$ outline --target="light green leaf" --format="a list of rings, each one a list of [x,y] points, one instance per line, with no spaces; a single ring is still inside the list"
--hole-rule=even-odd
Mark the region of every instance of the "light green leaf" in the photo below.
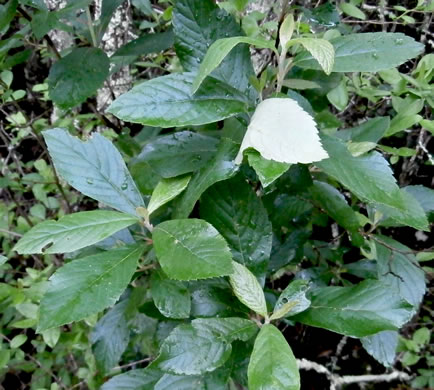
[[[357,19],[364,20],[366,19],[366,16],[364,12],[354,5],[350,3],[341,3],[339,7],[346,15],[353,17]]]
[[[136,245],[132,245],[113,249],[109,251],[75,260],[65,265],[55,272],[49,280],[48,289],[41,302],[40,311],[40,320],[38,326],[38,332],[55,327],[81,320],[91,315],[99,312],[115,303],[126,288],[136,269],[138,260],[143,251],[143,247]]]
[[[248,160],[249,165],[254,169],[263,187],[266,188],[276,180],[288,170],[290,166],[290,164],[278,162],[270,160],[264,159],[260,154],[260,153],[252,149],[253,150],[248,150],[243,154],[247,154]]]
[[[350,287],[327,287],[315,289],[309,297],[312,303],[309,309],[293,318],[295,320],[309,325],[326,329],[352,337],[365,337],[386,330],[396,330],[403,326],[411,317],[413,313],[412,305],[400,297],[399,293],[387,283],[373,280],[365,280],[357,285]]]
[[[230,356],[232,348],[230,343],[236,339],[246,341],[255,334],[257,327],[252,321],[239,318],[230,318],[220,319],[214,318],[212,319],[197,319],[192,321],[191,324],[183,324],[174,329],[169,336],[164,341],[157,359],[152,363],[151,367],[156,368],[168,373],[178,375],[200,375],[214,370],[224,364]]]
[[[255,46],[259,48],[267,48],[276,51],[273,41],[267,41],[262,39],[240,36],[238,37],[233,37],[220,39],[214,42],[209,48],[199,67],[197,75],[193,83],[191,91],[195,93],[206,77],[211,74],[213,70],[217,68],[233,48],[237,45],[243,43]]]
[[[6,256],[0,255],[0,266],[4,264],[8,261],[8,258]]]
[[[338,86],[333,89],[329,92],[327,94],[327,98],[331,104],[339,110],[342,111],[347,107],[349,100],[348,91],[346,85],[346,81],[343,79],[338,85]]]
[[[332,72],[333,69],[335,53],[333,45],[328,41],[324,39],[314,38],[298,38],[290,41],[289,46],[297,44],[301,44],[316,60],[324,72],[328,75]]]
[[[254,311],[264,317],[268,318],[267,309],[265,298],[262,288],[255,276],[246,267],[239,263],[233,262],[233,268],[234,272],[229,276],[230,283],[235,294],[241,302]]]
[[[230,15],[222,9],[212,0],[185,0],[176,2],[173,11],[173,24],[175,36],[175,50],[184,70],[197,74],[199,65],[205,56],[209,47],[218,39],[243,35],[240,24]],[[249,79],[254,74],[249,48],[244,44],[233,49],[212,74],[213,77],[244,93],[248,93]]]
[[[189,291],[183,283],[178,281],[168,279],[162,272],[157,271],[152,274],[151,281],[151,294],[155,305],[163,315],[169,318],[177,318],[175,319],[187,318],[190,316],[191,304],[191,299]]]
[[[138,162],[146,162],[160,175],[164,178],[174,177],[198,170],[207,164],[208,161],[214,156],[217,149],[218,139],[189,131],[176,132],[176,133],[159,137],[146,144],[135,160]]]
[[[263,326],[255,341],[253,350],[248,367],[248,382],[249,390],[300,390],[300,377],[296,361],[292,351],[285,338],[277,328],[270,324]]]
[[[279,318],[292,316],[297,314],[305,310],[310,306],[311,302],[306,296],[306,293],[309,287],[309,282],[302,280],[294,280],[283,290],[278,299],[275,305],[272,316],[271,315],[270,320],[280,319]]]
[[[217,153],[213,159],[203,168],[194,174],[187,189],[183,194],[174,212],[174,218],[187,218],[193,209],[197,201],[207,188],[216,183],[227,179],[235,175],[239,167],[234,162],[235,157],[238,149],[238,145],[229,139],[223,138],[219,145]]]
[[[295,26],[294,18],[292,14],[288,14],[285,18],[280,27],[279,32],[279,38],[281,46],[286,49],[291,38],[293,34]]]
[[[136,208],[144,206],[143,200],[119,152],[110,141],[96,132],[86,143],[71,135],[65,130],[56,128],[42,132],[57,172],[73,187],[84,194],[120,211],[136,215]]]
[[[109,60],[106,54],[101,49],[92,47],[74,48],[71,53],[60,59],[50,68],[50,72],[48,77],[49,93],[52,100],[60,107],[64,109],[73,107],[83,102],[89,97],[96,93],[97,89],[102,87],[104,80],[109,76]]]
[[[411,253],[411,249],[388,237],[382,236],[376,236],[377,241],[374,241],[376,250],[375,255],[377,262],[377,267],[378,279],[393,285],[403,298],[417,308],[421,302],[426,291],[425,273],[419,266],[416,257]],[[394,247],[396,250],[389,249]]]
[[[59,340],[61,333],[60,328],[52,328],[41,332],[44,341],[50,348],[54,348],[57,344]]]
[[[377,144],[373,142],[366,141],[362,142],[352,142],[350,141],[347,145],[348,150],[354,157],[358,157],[363,155],[377,147]]]
[[[140,84],[118,98],[111,104],[107,111],[125,121],[163,128],[192,125],[201,125],[218,121],[246,111],[247,105],[247,97],[232,87],[213,78],[207,78],[194,96],[190,93],[195,75],[194,73],[175,73],[165,76],[158,77]]]
[[[389,367],[393,366],[396,354],[396,350],[398,345],[398,332],[394,331],[383,331],[376,334],[370,336],[364,337],[360,339],[363,346],[367,352],[379,362],[385,366]]]
[[[391,120],[390,126],[385,135],[385,137],[391,136],[399,132],[406,130],[419,123],[423,118],[421,115],[416,114],[408,115],[402,114],[398,114]]]
[[[265,209],[261,201],[247,182],[240,174],[235,177],[214,185],[202,196],[200,207],[200,213],[201,217],[211,223],[222,235],[228,243],[235,261],[246,266],[262,281],[264,280],[272,245],[272,227]]]
[[[401,33],[392,33],[376,32],[374,33],[363,33],[351,34],[335,38],[330,41],[333,45],[335,50],[335,60],[333,68],[333,72],[375,72],[396,67],[410,59],[415,57],[423,51],[424,46],[413,39]],[[303,68],[314,69],[320,69],[321,67],[312,56],[306,53],[302,53],[295,58],[294,64]]]
[[[284,163],[308,163],[321,160],[328,157],[320,142],[317,129],[313,118],[300,107],[296,101],[288,98],[271,98],[263,101],[258,105],[249,125],[238,154],[235,161],[238,165],[242,162],[244,150],[251,147],[258,151],[262,157],[266,159]]]
[[[171,279],[184,280],[191,280],[208,278],[222,276],[231,274],[233,270],[231,260],[232,257],[228,246],[224,239],[213,226],[205,221],[197,219],[182,219],[163,222],[155,227],[153,233],[153,238],[154,246],[157,258],[164,271]]]
[[[74,251],[96,243],[129,226],[139,221],[137,218],[121,213],[113,211],[101,210],[85,211],[67,215],[61,218],[57,221],[45,221],[35,226],[22,237],[15,246],[14,250],[21,254],[40,253],[66,253]]]
[[[171,178],[161,180],[156,187],[153,192],[147,208],[150,216],[151,214],[160,207],[176,197],[178,195],[185,190],[191,178],[190,174],[189,175],[182,176]]]

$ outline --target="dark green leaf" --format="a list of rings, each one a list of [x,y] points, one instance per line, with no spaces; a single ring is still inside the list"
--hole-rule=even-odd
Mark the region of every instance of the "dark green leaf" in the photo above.
[[[258,277],[263,277],[266,271],[268,260],[270,256],[272,243],[272,228],[266,211],[261,201],[246,181],[240,175],[235,178],[215,184],[202,196],[200,211],[201,216],[215,227],[222,235],[229,244],[234,260],[246,266]]]
[[[377,117],[368,120],[364,122],[360,125],[356,127],[339,131],[335,135],[345,141],[362,142],[370,142],[377,143],[383,136],[389,127],[390,125],[390,117]]]
[[[424,186],[420,185],[412,185],[403,188],[403,190],[407,192],[413,196],[419,203],[423,209],[428,215],[434,213],[434,190]]]
[[[89,97],[95,94],[98,88],[102,87],[104,80],[109,76],[109,60],[107,56],[101,49],[91,47],[87,48],[74,48],[72,52],[59,60],[50,68],[50,72],[47,81],[48,81],[50,97],[58,106],[64,109],[73,107],[83,102]]]
[[[384,236],[377,236],[375,243],[378,272],[378,278],[383,281],[392,285],[396,288],[404,299],[416,307],[421,303],[426,290],[425,273],[418,265],[417,261],[411,250],[407,247],[392,239]],[[395,248],[395,250],[390,249]]]
[[[119,152],[109,140],[97,133],[93,134],[92,138],[84,142],[72,136],[65,130],[57,128],[42,132],[57,171],[70,185],[82,193],[116,209],[137,216],[136,208],[144,206],[143,200]]]
[[[99,43],[102,39],[104,34],[109,24],[113,14],[116,10],[125,0],[102,0],[101,9],[101,15],[98,21],[98,25],[95,29],[96,37]]]
[[[40,319],[38,327],[39,332],[54,327],[81,320],[114,304],[126,288],[137,267],[137,262],[143,251],[142,247],[135,245],[113,249],[109,251],[75,260],[65,265],[55,272],[49,281],[48,289],[41,302],[40,313]]]
[[[175,37],[175,49],[183,67],[187,71],[196,71],[212,43],[218,39],[243,35],[239,24],[229,15],[211,0],[181,0],[176,2],[173,13],[173,22]],[[249,83],[249,77],[254,74],[248,47],[244,45],[235,48],[212,74],[212,76],[243,92],[247,90]]]
[[[122,95],[111,104],[107,111],[126,121],[164,128],[177,126],[198,125],[215,122],[235,115],[244,112],[247,106],[246,97],[232,87],[213,78],[207,78],[195,95],[191,95],[191,88],[195,75],[194,73],[175,73],[160,77],[141,83],[128,92]]]
[[[300,378],[295,357],[285,338],[277,328],[270,324],[266,324],[262,328],[256,339],[248,368],[248,378],[249,390],[262,390],[266,389],[279,390],[300,390]]]
[[[224,367],[202,376],[196,376],[192,375],[184,376],[165,374],[163,376],[158,382],[153,390],[203,390],[227,390],[228,374],[230,374]]]
[[[189,131],[184,131],[162,136],[146,144],[135,160],[148,162],[153,169],[160,175],[165,178],[173,177],[201,169],[212,158],[217,148],[218,140],[215,138],[196,133]]]
[[[154,386],[160,379],[163,374],[160,370],[155,369],[149,368],[143,369],[136,369],[113,377],[101,387],[101,390],[154,390]]]
[[[378,361],[382,364],[387,367],[393,366],[396,354],[396,350],[398,345],[398,332],[394,331],[384,331],[373,335],[361,338],[362,344],[366,351]]]
[[[117,365],[128,344],[130,337],[126,314],[128,307],[128,301],[126,300],[117,304],[104,315],[97,323],[91,334],[91,341],[93,345],[93,353],[95,357],[98,368],[103,373],[109,372],[113,367]]]
[[[205,221],[197,219],[184,219],[182,220],[173,220],[164,222],[156,226],[153,232],[153,239],[155,251],[158,259],[164,271],[170,278],[180,280],[193,280],[228,275],[233,272],[230,251],[224,239],[213,226]]]
[[[387,283],[371,280],[365,280],[357,285],[350,287],[326,287],[313,290],[310,298],[312,303],[309,309],[298,315],[292,319],[313,326],[323,328],[352,337],[365,337],[386,330],[397,330],[409,320],[413,312],[412,305],[401,298],[398,292]]]
[[[182,282],[168,279],[162,272],[157,271],[152,274],[151,281],[151,294],[155,305],[163,315],[169,318],[175,318],[177,319],[186,318],[190,317],[191,301],[190,293]]]
[[[237,339],[246,340],[253,336],[256,331],[257,327],[252,321],[239,318],[231,318],[219,319],[216,318],[212,319],[200,319],[194,320],[189,324],[182,324],[172,331],[161,347],[160,354],[151,366],[171,374],[180,375],[200,375],[214,370],[224,364],[229,357],[231,352],[231,342]]]
[[[2,30],[12,21],[15,16],[15,14],[18,4],[18,0],[10,0],[4,5],[0,5],[0,31],[3,32]]]
[[[360,224],[358,219],[353,209],[348,204],[343,195],[335,188],[327,183],[319,181],[314,181],[313,185],[309,189],[314,202],[314,203],[318,205],[340,225],[350,231],[357,231]]]
[[[238,166],[233,162],[240,146],[228,139],[221,139],[216,156],[204,167],[199,171],[194,174],[187,189],[183,194],[178,205],[174,213],[174,218],[185,218],[189,216],[197,201],[205,190],[217,182],[225,180],[233,176],[237,172]]]
[[[68,253],[102,241],[117,232],[139,221],[137,218],[121,213],[113,211],[101,210],[95,210],[75,213],[67,215],[61,218],[57,221],[45,221],[35,226],[22,237],[15,246],[14,250],[21,254],[40,253]]]
[[[333,72],[374,72],[395,67],[420,54],[425,46],[417,42],[412,38],[401,33],[390,33],[376,32],[374,33],[362,33],[352,34],[335,38],[330,41],[333,45],[335,49],[335,60]],[[302,53],[295,58],[295,65],[305,68],[312,69],[321,69],[320,66],[312,56],[306,53]]]

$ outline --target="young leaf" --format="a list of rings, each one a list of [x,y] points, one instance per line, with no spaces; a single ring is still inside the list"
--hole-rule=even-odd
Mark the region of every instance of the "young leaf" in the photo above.
[[[234,272],[229,276],[230,283],[235,294],[241,302],[251,309],[264,317],[268,317],[264,293],[261,286],[256,278],[246,267],[239,263],[233,262],[233,268]]]
[[[351,34],[335,38],[330,41],[333,45],[335,50],[335,60],[332,72],[375,72],[399,66],[406,61],[419,55],[423,51],[424,46],[413,39],[401,33],[393,33],[375,32],[373,33],[363,33]],[[312,56],[306,53],[302,53],[295,58],[294,65],[304,68],[313,69],[320,69],[321,67]]]
[[[173,12],[173,24],[175,36],[175,50],[183,68],[196,74],[200,63],[203,59],[209,47],[218,39],[244,35],[238,22],[230,15],[218,7],[213,0],[181,0],[176,2]],[[246,94],[249,84],[249,79],[254,73],[249,50],[247,46],[243,45],[235,48],[212,74],[213,77],[229,85]]]
[[[366,351],[378,361],[382,364],[387,367],[392,367],[395,360],[399,334],[395,331],[383,331],[376,334],[370,336],[364,337],[360,339],[362,344]]]
[[[75,213],[64,216],[57,221],[45,221],[35,226],[26,233],[18,242],[13,249],[21,254],[40,253],[66,253],[74,251],[96,243],[129,226],[139,221],[138,218],[114,211],[100,210],[94,210]]]
[[[163,315],[169,318],[177,318],[175,319],[187,318],[190,316],[191,304],[191,300],[190,293],[182,282],[171,280],[166,277],[162,272],[153,272],[151,279],[151,294],[155,305]]]
[[[129,342],[130,336],[127,320],[128,301],[125,300],[117,304],[104,315],[98,322],[92,331],[90,338],[92,344],[92,348],[98,368],[103,373],[109,372],[113,367],[117,365]]]
[[[377,262],[377,270],[379,279],[394,286],[399,292],[402,297],[416,308],[421,302],[426,291],[425,273],[419,266],[415,257],[409,248],[388,237],[382,236],[376,236],[375,247],[375,254]],[[390,249],[395,248],[395,250]]]
[[[162,76],[142,83],[134,87],[128,92],[117,98],[110,106],[107,111],[125,121],[164,128],[191,125],[200,125],[215,122],[235,115],[244,112],[247,106],[247,97],[230,86],[212,78],[208,78],[194,96],[191,93],[192,84],[195,77],[195,73],[175,73],[166,76]]]
[[[264,159],[257,151],[253,150],[249,150],[244,153],[247,154],[248,160],[249,165],[254,169],[263,187],[266,188],[276,180],[288,170],[291,164],[277,162],[275,161]]]
[[[109,140],[96,132],[86,143],[71,135],[65,130],[57,128],[45,131],[43,135],[57,172],[73,187],[84,194],[120,211],[136,215],[136,208],[144,206],[143,200],[119,152]]]
[[[218,183],[208,189],[201,199],[200,212],[201,217],[211,223],[222,235],[228,243],[235,261],[246,266],[259,278],[264,278],[271,251],[272,241],[272,227],[265,209],[262,203],[250,186],[240,175],[229,180]]]
[[[247,340],[256,332],[257,326],[251,321],[239,318],[231,318],[219,319],[216,318],[212,319],[200,319],[194,320],[189,324],[183,324],[174,329],[166,339],[161,347],[159,356],[153,362],[151,367],[156,368],[168,373],[178,375],[200,375],[214,370],[224,364],[230,355],[232,348],[230,343],[236,339]]]
[[[271,98],[263,101],[258,105],[249,125],[238,154],[235,161],[238,165],[242,162],[244,150],[251,147],[257,150],[263,158],[284,163],[308,163],[321,160],[328,157],[326,151],[322,148],[316,127],[313,118],[302,109],[295,100],[287,98]]]
[[[191,176],[187,175],[183,176],[165,179],[161,180],[156,187],[153,192],[147,208],[149,215],[151,214],[160,207],[176,197],[178,195],[185,190],[190,180]]]
[[[282,390],[300,390],[300,377],[296,361],[292,351],[285,338],[277,328],[270,324],[263,326],[256,339],[248,368],[248,382],[249,390],[261,390],[265,389]]]
[[[292,14],[288,14],[281,25],[279,32],[279,37],[280,43],[283,48],[287,48],[295,27],[294,18]]]
[[[219,145],[217,153],[213,159],[204,167],[199,171],[194,174],[187,189],[183,194],[174,212],[174,218],[187,218],[193,209],[197,201],[206,189],[215,183],[225,180],[233,176],[237,171],[239,167],[234,162],[235,157],[239,145],[228,139],[223,138]]]
[[[40,311],[40,319],[37,332],[81,320],[91,315],[99,312],[115,303],[128,285],[137,267],[137,262],[143,251],[143,247],[136,245],[132,245],[113,249],[109,251],[75,260],[65,265],[55,272],[49,281],[48,289],[41,302]]]
[[[109,60],[106,54],[100,49],[92,47],[74,48],[71,53],[60,59],[50,68],[50,72],[47,81],[48,81],[50,97],[58,106],[64,109],[73,107],[83,102],[90,96],[96,93],[97,89],[101,87],[104,81],[109,75]]]
[[[205,221],[197,219],[184,219],[182,220],[174,220],[163,222],[155,227],[153,233],[153,239],[156,255],[164,271],[171,279],[184,280],[191,280],[208,278],[222,276],[231,274],[233,270],[232,267],[230,251],[224,239],[213,226]]]
[[[182,131],[173,134],[161,136],[151,141],[145,145],[140,154],[136,157],[135,161],[139,162],[143,161],[148,162],[151,167],[160,175],[164,178],[169,178],[174,177],[198,170],[207,164],[207,163],[213,156],[217,149],[218,139],[190,131]]]
[[[289,44],[291,46],[295,44],[301,44],[316,60],[325,73],[328,75],[332,72],[334,63],[334,59],[335,53],[333,45],[328,41],[324,39],[312,38],[298,38],[290,41]]]
[[[279,318],[292,316],[297,314],[305,310],[310,306],[311,302],[306,296],[306,293],[309,287],[309,283],[304,280],[294,280],[283,290],[276,303],[270,320],[280,319]]]
[[[293,318],[295,320],[309,325],[326,329],[352,337],[365,337],[386,330],[397,330],[411,318],[413,311],[413,306],[399,296],[399,292],[386,283],[373,280],[365,280],[357,285],[350,287],[329,287],[319,288],[313,291],[310,297],[312,303],[309,309]]]
[[[262,39],[239,36],[241,37],[233,37],[220,39],[214,42],[209,48],[199,67],[197,75],[193,83],[191,91],[193,94],[197,91],[205,78],[213,72],[213,70],[217,68],[233,48],[239,44],[247,44],[255,46],[259,48],[267,48],[276,51],[276,50],[272,41],[267,41]]]

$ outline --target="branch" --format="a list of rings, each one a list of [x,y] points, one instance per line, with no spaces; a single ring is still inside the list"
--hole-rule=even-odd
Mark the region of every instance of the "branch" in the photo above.
[[[400,371],[394,371],[388,374],[368,375],[349,375],[341,376],[333,373],[324,366],[315,362],[310,361],[305,359],[297,359],[298,368],[304,370],[313,370],[320,374],[324,374],[330,382],[330,390],[336,390],[343,385],[355,383],[368,382],[390,382],[396,380],[404,381],[408,381],[412,378],[408,374]]]

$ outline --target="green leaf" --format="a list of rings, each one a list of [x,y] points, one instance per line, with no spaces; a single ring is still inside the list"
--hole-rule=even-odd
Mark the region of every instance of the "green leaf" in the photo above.
[[[192,321],[191,324],[183,324],[174,329],[162,344],[159,356],[153,362],[151,366],[159,369],[167,373],[178,375],[200,375],[214,370],[224,364],[230,356],[232,348],[230,343],[236,339],[246,341],[255,334],[257,327],[253,322],[245,319],[237,318],[230,318],[220,319],[214,318],[212,319],[197,319]]]
[[[101,210],[94,210],[75,213],[64,216],[57,221],[45,221],[35,226],[26,233],[18,242],[14,248],[19,254],[42,253],[66,253],[74,251],[96,243],[129,226],[138,222],[137,218],[128,215],[113,211]]]
[[[92,47],[74,48],[71,53],[60,59],[50,68],[50,72],[48,77],[49,93],[52,100],[60,107],[64,109],[73,107],[83,102],[89,97],[95,94],[98,88],[102,87],[103,83],[109,74],[109,60],[106,54],[100,49]]]
[[[366,16],[364,12],[354,5],[350,3],[341,3],[339,7],[346,15],[353,17],[357,19],[364,20],[366,19]]]
[[[230,373],[224,366],[210,373],[200,376],[191,375],[185,376],[166,374],[165,373],[152,390],[193,390],[227,390],[228,377]]]
[[[189,131],[182,131],[169,135],[165,135],[157,138],[146,144],[139,155],[137,156],[136,161],[146,161],[162,178],[168,178],[177,176],[198,170],[207,164],[207,163],[213,156],[217,149],[218,139]]]
[[[0,30],[3,34],[7,31],[3,31],[6,27],[14,18],[16,14],[16,10],[18,5],[18,0],[10,0],[4,5],[0,5]]]
[[[262,157],[266,159],[284,163],[308,163],[321,160],[328,157],[327,153],[322,148],[315,123],[312,117],[301,108],[296,101],[288,98],[270,98],[261,102],[256,108],[245,135],[239,152],[235,161],[238,165],[242,162],[244,150],[251,147],[258,151]]]
[[[417,200],[423,209],[427,214],[432,214],[434,211],[434,190],[424,186],[420,185],[411,185],[403,188],[404,191],[408,193]]]
[[[203,196],[201,200],[200,213],[201,217],[211,223],[223,236],[231,249],[234,260],[250,269],[258,277],[262,279],[265,275],[272,245],[272,227],[265,209],[261,201],[247,182],[240,175],[229,180],[218,183],[211,187]]]
[[[209,48],[199,67],[197,75],[192,86],[192,93],[195,93],[205,78],[209,75],[221,64],[224,59],[235,46],[242,43],[252,45],[262,49],[267,48],[276,51],[273,41],[267,41],[262,39],[238,36],[240,37],[233,37],[220,39],[214,42]]]
[[[383,331],[376,334],[369,336],[361,338],[361,342],[366,351],[378,361],[382,364],[387,367],[392,367],[395,359],[397,346],[398,346],[398,332],[394,331]]]
[[[228,139],[223,138],[219,145],[217,153],[213,159],[203,168],[194,174],[187,189],[183,194],[174,212],[174,218],[185,218],[189,216],[197,201],[207,188],[216,183],[227,179],[231,177],[237,172],[238,168],[234,161],[239,145]]]
[[[346,82],[344,79],[338,84],[339,85],[327,93],[327,98],[332,105],[336,108],[341,111],[345,110],[348,104],[349,100],[348,90],[347,89]]]
[[[246,111],[247,105],[247,97],[232,87],[213,78],[207,78],[194,96],[190,93],[195,73],[175,73],[169,75],[158,77],[140,84],[116,99],[110,106],[107,111],[125,121],[164,128],[191,125],[199,125],[216,122]]]
[[[386,283],[372,280],[366,280],[356,285],[349,287],[326,287],[313,290],[310,298],[312,303],[309,309],[293,318],[295,320],[309,325],[326,329],[352,337],[365,337],[386,330],[397,330],[411,318],[413,312],[412,305],[402,299],[396,290]]]
[[[300,390],[300,378],[296,360],[290,347],[284,337],[278,329],[270,324],[263,326],[256,339],[248,368],[248,382],[249,390]]]
[[[145,369],[135,369],[113,377],[102,386],[100,390],[154,390],[155,384],[159,381],[163,374],[160,370],[154,369],[148,367]]]
[[[339,131],[336,134],[339,138],[346,141],[361,142],[370,142],[377,143],[384,135],[390,125],[390,117],[377,117],[368,120],[364,122],[360,125],[356,127]]]
[[[290,41],[289,46],[297,44],[301,44],[311,55],[318,63],[324,72],[328,75],[335,69],[333,69],[335,53],[333,45],[328,41],[324,39],[314,38],[298,38]]]
[[[427,229],[427,224],[426,217],[418,214],[416,220],[409,215],[407,211],[409,201],[407,196],[403,194],[398,186],[390,168],[385,159],[378,152],[371,152],[365,155],[357,157],[352,156],[343,142],[335,138],[322,136],[322,142],[330,157],[329,159],[322,161],[316,163],[324,172],[337,180],[357,196],[360,200],[373,204],[378,204],[391,209],[395,209],[394,215],[403,222],[410,225],[424,230]]]
[[[75,260],[65,265],[55,272],[49,280],[48,289],[41,302],[40,311],[40,319],[37,332],[81,320],[91,315],[99,312],[115,303],[128,285],[136,269],[138,260],[143,251],[143,247],[134,245],[113,249],[109,251]]]
[[[235,294],[241,302],[254,311],[264,317],[268,318],[267,309],[265,298],[262,288],[255,276],[246,267],[239,263],[233,262],[233,268],[234,272],[229,276],[230,283]]]
[[[375,253],[377,261],[377,270],[379,279],[394,286],[403,298],[417,308],[417,306],[421,303],[426,290],[425,273],[419,266],[416,258],[409,248],[390,238],[383,236],[376,236],[375,247]]]
[[[0,266],[4,264],[8,261],[8,258],[6,256],[0,255]]]
[[[327,183],[319,181],[314,181],[312,186],[308,189],[313,199],[314,203],[318,205],[340,225],[346,229],[353,232],[358,230],[360,226],[359,220],[354,210],[350,207],[342,194],[334,187]]]
[[[86,143],[72,136],[65,130],[57,128],[45,131],[43,135],[57,172],[73,187],[84,194],[120,211],[136,215],[136,208],[145,206],[143,200],[119,152],[110,141],[96,132]]]
[[[376,32],[372,33],[363,33],[351,34],[335,38],[330,41],[333,45],[335,50],[335,60],[333,68],[333,72],[375,72],[396,67],[410,59],[415,57],[423,51],[424,45],[417,42],[412,38],[400,33],[391,33]],[[302,68],[315,69],[320,69],[320,66],[312,56],[304,53],[302,53],[295,58],[294,64]]]
[[[153,192],[147,208],[150,215],[156,210],[163,205],[167,203],[185,190],[191,178],[192,177],[188,175],[183,176],[165,179],[161,180],[156,187]]]
[[[289,43],[294,31],[295,25],[294,18],[292,14],[287,14],[280,27],[279,32],[279,37],[280,43],[282,47],[283,48],[287,49]]]
[[[151,279],[151,294],[155,305],[158,309],[165,317],[178,319],[187,318],[190,316],[191,304],[191,300],[190,293],[182,282],[171,280],[166,277],[162,272],[153,272]]]
[[[288,170],[291,164],[277,162],[275,161],[264,159],[260,154],[260,153],[252,149],[245,152],[247,154],[248,160],[249,165],[254,169],[263,187],[266,188],[276,180]]]
[[[175,50],[184,70],[196,73],[209,47],[218,39],[244,35],[240,27],[233,17],[218,7],[213,0],[182,0],[176,2],[173,12],[173,24],[175,36]],[[244,45],[235,48],[212,74],[213,77],[243,92],[247,92],[250,76],[254,75],[248,47]]]
[[[90,339],[92,343],[92,347],[98,368],[103,374],[108,372],[117,365],[121,357],[128,345],[130,337],[130,333],[127,322],[128,299],[116,304],[112,309],[111,309],[98,321],[91,334]]]
[[[270,320],[280,319],[279,318],[292,316],[297,314],[305,310],[310,306],[311,302],[306,296],[306,293],[309,287],[309,282],[302,280],[294,280],[283,290],[278,299],[275,305],[272,316],[271,315]]]
[[[184,280],[191,280],[222,276],[232,274],[232,269],[231,256],[230,251],[224,239],[213,226],[205,221],[197,219],[182,219],[163,222],[155,227],[153,233],[153,239],[156,255],[164,271],[171,279]]]

